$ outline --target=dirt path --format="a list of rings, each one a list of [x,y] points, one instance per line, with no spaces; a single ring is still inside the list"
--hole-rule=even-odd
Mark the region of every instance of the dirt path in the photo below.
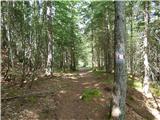
[[[105,75],[105,73],[100,75],[96,75],[92,72],[83,70],[77,73],[67,74],[64,75],[63,79],[61,79],[61,84],[64,85],[60,91],[59,90],[58,99],[58,103],[56,113],[58,117],[58,120],[107,120],[109,112],[109,108],[111,96],[112,86],[110,83],[104,83],[104,80],[114,79],[109,76]],[[87,102],[86,102],[80,99],[84,89],[86,89],[87,88],[96,88],[100,90],[102,94],[102,96],[100,98],[92,100],[93,101]],[[143,118],[133,111],[133,109],[127,106],[126,109],[127,109],[126,120],[144,120]]]
[[[2,119],[9,120],[106,120],[109,112],[109,105],[111,97],[112,86],[110,82],[113,78],[113,76],[104,74],[96,74],[93,72],[85,70],[81,70],[81,71],[73,73],[56,73],[52,76],[42,76],[36,81],[35,81],[31,90],[26,92],[47,91],[56,91],[55,94],[48,95],[44,97],[32,97],[24,99],[17,99],[7,102],[2,102]],[[132,99],[128,99],[132,106],[126,105],[126,120],[146,120],[141,115],[137,114],[133,108],[137,103],[131,100],[141,99],[141,95],[134,90],[133,89],[129,95],[133,97]],[[101,91],[102,94],[101,97],[95,98],[91,101],[87,102],[81,99],[83,91],[88,88],[96,88]],[[145,108],[138,107],[138,109],[135,109],[142,113],[146,113]],[[20,89],[16,89],[15,87],[9,91],[12,93],[7,92],[10,94],[16,94],[12,91],[18,90],[19,94]],[[2,96],[4,96],[5,92],[2,92]]]
[[[108,94],[108,98],[104,96],[102,96],[99,100],[90,102],[91,103],[86,103],[80,99],[82,94],[83,90],[87,88],[100,88],[102,91],[102,84],[99,83],[101,82],[95,79],[98,79],[94,77],[92,73],[89,72],[91,71],[82,71],[78,73],[70,74],[66,75],[62,82],[66,85],[60,92],[58,96],[60,101],[59,100],[57,116],[59,116],[59,119],[62,120],[66,119],[69,120],[74,119],[78,120],[95,119],[105,119],[107,115],[105,114],[107,111],[106,109],[105,111],[105,99],[109,99],[110,94],[109,96]],[[98,114],[100,113],[104,113],[104,114]]]

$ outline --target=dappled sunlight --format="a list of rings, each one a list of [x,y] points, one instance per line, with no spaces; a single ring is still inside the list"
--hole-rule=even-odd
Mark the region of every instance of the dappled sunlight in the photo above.
[[[118,117],[121,113],[120,108],[118,107],[113,106],[112,111],[112,116],[114,117]]]
[[[78,83],[79,81],[74,80],[73,82]]]
[[[83,77],[92,72],[93,71],[89,71],[85,72],[79,73],[79,76],[82,77]]]
[[[63,76],[62,78],[66,79],[70,79],[74,80],[79,79],[75,76]]]
[[[102,102],[103,102],[107,101],[103,98],[100,98],[101,103]]]
[[[74,79],[74,80],[78,78],[74,76],[72,76],[67,78]]]
[[[1,10],[2,14],[1,24],[2,30],[1,66],[2,66],[0,83],[2,83],[1,91],[2,111],[2,120],[94,120],[119,119],[132,120],[160,120],[160,29],[160,22],[159,18],[160,12],[160,0],[147,1],[143,0],[135,2],[129,0],[124,1],[94,0],[39,0],[35,1],[31,0],[5,0],[1,2],[2,6]]]
[[[44,74],[40,74],[40,77],[44,77],[46,75]]]
[[[129,74],[129,76],[128,76],[131,80],[135,80],[140,81],[140,77],[139,77]]]
[[[54,72],[53,75],[53,76],[60,77],[62,76],[62,73],[58,72]]]
[[[90,86],[85,86],[85,88],[90,88]]]
[[[98,83],[95,81],[91,82],[86,82],[80,83],[86,88],[92,88],[90,87],[100,88],[101,87],[101,83],[99,81]]]
[[[79,78],[78,77],[77,73],[62,73],[61,76],[62,78],[66,79],[70,78],[69,79],[75,80]]]
[[[96,83],[95,85],[94,83],[94,87],[99,87],[100,83]]]
[[[66,94],[68,92],[64,90],[62,90],[58,93],[62,94]]]
[[[63,76],[62,77],[62,78],[66,79],[70,78],[69,79],[75,80],[79,78],[77,76],[69,75],[65,75]]]
[[[63,76],[71,76],[75,75],[75,73],[63,73]]]
[[[40,120],[39,117],[39,116],[36,112],[26,109],[24,109],[24,110],[20,112],[20,114],[18,118],[20,120]]]
[[[89,82],[86,82],[82,83],[82,85],[89,85],[91,83]]]
[[[74,96],[78,96],[78,97],[82,95],[79,93]]]
[[[158,109],[148,108],[149,112],[150,112],[154,115],[155,119],[153,120],[160,120],[160,111],[156,110]]]
[[[155,120],[153,119],[158,120],[160,119],[158,118],[159,119],[154,119],[158,117],[157,115],[159,114],[160,116],[160,114],[157,110],[156,107],[158,106],[155,104],[155,100],[152,96],[151,98],[151,94],[147,97],[143,92],[142,90],[141,92],[135,89],[128,88],[130,89],[128,89],[127,98],[127,104],[136,112],[143,117],[150,120],[150,119]]]

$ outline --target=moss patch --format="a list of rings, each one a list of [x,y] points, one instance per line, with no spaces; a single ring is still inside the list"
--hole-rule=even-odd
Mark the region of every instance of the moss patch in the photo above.
[[[157,96],[160,96],[160,86],[158,84],[154,83],[153,82],[150,86],[150,89],[153,94]]]
[[[104,83],[109,84],[113,84],[113,79],[107,79],[103,80]]]
[[[141,81],[137,80],[134,80],[130,78],[129,77],[127,82],[128,86],[136,89],[142,89],[142,85]]]
[[[103,70],[96,70],[96,69],[92,71],[94,74],[94,75],[99,76],[103,75],[105,71]]]
[[[86,101],[90,101],[94,98],[97,98],[101,96],[102,95],[101,91],[95,88],[90,88],[92,89],[87,89],[83,90],[82,96],[82,100]]]

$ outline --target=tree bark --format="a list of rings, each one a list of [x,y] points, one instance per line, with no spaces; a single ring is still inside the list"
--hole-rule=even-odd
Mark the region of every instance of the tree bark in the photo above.
[[[148,30],[149,16],[148,10],[149,6],[149,2],[147,1],[145,1],[144,6],[145,9],[144,16],[145,27],[144,32],[144,38],[143,42],[144,46],[144,74],[143,87],[143,91],[146,95],[148,93],[149,89],[149,83],[150,85],[149,81],[150,77],[149,76],[149,68],[148,53]]]
[[[130,72],[132,76],[133,79],[133,73],[134,75],[133,70],[133,57],[134,59],[133,55],[134,57],[133,46],[133,19],[132,21],[133,15],[133,11],[131,11],[131,21],[130,25],[131,29],[130,27],[131,32],[131,36],[130,47]]]
[[[46,75],[51,75],[53,64],[53,60],[52,62],[53,58],[53,50],[52,46],[53,48],[52,43],[52,26],[51,28],[52,24],[52,7],[51,3],[52,5],[51,1],[46,2],[48,3],[47,8],[49,9],[48,22],[48,51],[47,62]]]
[[[112,54],[111,56],[112,47],[110,34],[109,27],[109,20],[106,20],[106,27],[107,25],[106,29],[107,41],[107,54],[106,52],[107,56],[107,61],[106,59],[107,63],[106,70],[109,74],[110,73],[112,72],[112,56],[111,58]],[[111,17],[110,16],[108,12],[107,13],[107,18]]]
[[[112,109],[112,118],[116,119],[117,120],[125,120],[125,106],[126,94],[126,90],[127,84],[126,86],[127,76],[126,72],[125,57],[125,38],[126,40],[125,33],[125,2],[123,1],[115,1],[115,50],[114,54],[115,58],[115,66],[114,71],[115,69],[114,78],[114,84],[113,95],[112,104],[113,102]]]

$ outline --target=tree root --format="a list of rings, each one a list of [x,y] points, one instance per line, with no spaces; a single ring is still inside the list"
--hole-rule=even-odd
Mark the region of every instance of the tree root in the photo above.
[[[11,100],[24,98],[33,96],[36,97],[43,97],[48,95],[55,94],[55,91],[47,91],[43,92],[35,92],[27,94],[15,96],[12,97],[2,98],[1,99],[2,102],[7,101],[11,101]]]

